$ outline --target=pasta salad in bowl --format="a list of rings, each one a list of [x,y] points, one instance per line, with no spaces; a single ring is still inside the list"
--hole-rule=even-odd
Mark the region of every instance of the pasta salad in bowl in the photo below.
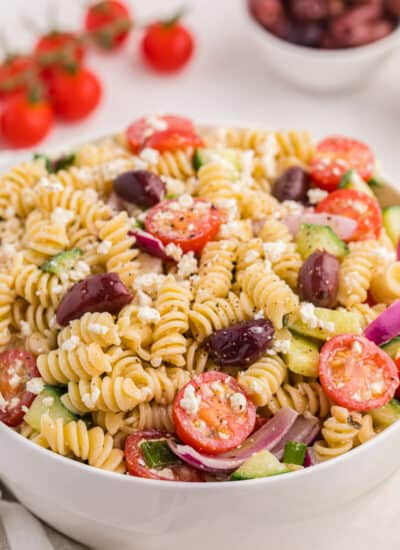
[[[396,257],[400,228],[400,206],[381,208],[373,191],[380,183],[373,152],[362,142],[339,136],[327,137],[315,147],[306,133],[247,130],[202,131],[182,117],[165,115],[138,119],[123,134],[79,148],[68,157],[52,159],[39,156],[3,175],[1,228],[2,240],[1,291],[0,420],[40,446],[95,467],[144,478],[199,482],[258,478],[295,471],[341,455],[371,439],[400,416],[400,405],[395,398],[399,384],[400,324],[400,263]]]

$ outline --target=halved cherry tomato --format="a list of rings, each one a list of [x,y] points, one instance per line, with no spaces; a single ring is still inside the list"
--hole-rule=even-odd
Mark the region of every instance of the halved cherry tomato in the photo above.
[[[396,365],[389,355],[365,337],[347,334],[332,337],[324,345],[320,351],[319,372],[321,384],[326,394],[334,403],[355,411],[368,411],[382,406],[392,399],[399,384],[399,378]]]
[[[0,97],[3,98],[13,96],[19,93],[27,88],[26,82],[26,78],[29,73],[35,70],[36,66],[34,59],[27,56],[14,56],[10,57],[0,64]]]
[[[213,455],[222,453],[233,449],[240,445],[253,431],[256,420],[256,408],[234,378],[226,374],[218,372],[206,372],[194,378],[179,391],[175,399],[173,407],[173,417],[177,435],[182,441],[201,452]]]
[[[173,243],[181,247],[184,252],[192,251],[196,253],[200,252],[208,241],[212,240],[217,233],[220,225],[220,214],[217,208],[203,200],[199,199],[191,199],[188,205],[182,203],[181,199],[175,199],[166,201],[160,203],[149,210],[144,221],[145,227],[147,231],[159,239],[165,245]]]
[[[117,48],[125,42],[129,35],[132,24],[132,16],[126,4],[118,0],[102,0],[95,3],[88,8],[85,17],[85,29],[92,34],[98,46],[107,50],[112,50]]]
[[[320,213],[337,214],[354,219],[357,223],[357,227],[355,231],[348,240],[353,241],[357,241],[378,238],[382,225],[382,213],[379,204],[376,199],[360,191],[352,189],[341,189],[331,193],[316,206],[316,212]]]
[[[374,169],[375,159],[371,149],[365,144],[356,140],[340,136],[332,136],[325,139],[318,144],[310,166],[310,173],[315,185],[325,190],[330,191],[336,190],[344,173],[350,169],[355,169],[366,182],[371,177]]]
[[[19,424],[22,420],[25,414],[24,408],[30,406],[35,397],[34,394],[26,390],[26,383],[33,378],[41,376],[37,369],[34,357],[28,352],[21,350],[10,350],[0,354],[0,394],[5,403],[0,405],[0,420],[9,426],[13,427]]]
[[[174,152],[174,151],[191,147],[200,147],[204,146],[203,140],[197,135],[191,132],[186,132],[171,129],[155,133],[145,142],[145,146],[157,150],[161,153],[168,151]]]
[[[155,116],[143,117],[133,122],[128,128],[126,132],[127,139],[132,151],[136,153],[146,146],[145,142],[156,133],[168,130],[173,130],[177,133],[190,134],[196,135],[194,126],[191,120],[183,117],[172,115],[153,115]]]
[[[128,473],[133,476],[157,480],[195,482],[199,482],[204,481],[202,473],[183,463],[171,465],[166,469],[160,470],[150,468],[146,463],[140,444],[144,441],[165,439],[174,436],[155,430],[145,430],[136,432],[128,436],[125,443],[125,456]]]

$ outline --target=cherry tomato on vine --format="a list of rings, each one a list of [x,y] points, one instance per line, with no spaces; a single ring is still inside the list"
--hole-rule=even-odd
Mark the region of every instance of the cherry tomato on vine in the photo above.
[[[36,396],[26,389],[27,382],[33,378],[41,376],[37,369],[34,357],[29,353],[23,350],[19,350],[15,349],[4,352],[0,354],[0,394],[2,398],[0,405],[0,421],[10,426],[16,426],[22,421],[25,407],[29,407]]]
[[[185,66],[192,56],[195,48],[195,43],[192,33],[183,25],[179,21],[179,16],[176,16],[168,21],[154,23],[147,28],[142,41],[142,50],[144,58],[150,66],[158,71],[166,73],[174,72]]]
[[[4,140],[11,146],[16,148],[33,146],[40,142],[52,129],[54,122],[54,117],[53,110],[50,103],[42,98],[40,94],[23,92],[10,99],[5,106],[1,118],[1,127]]]
[[[79,37],[73,33],[57,31],[51,31],[38,39],[34,49],[34,53],[41,67],[41,76],[46,80],[52,77],[54,68],[61,66],[63,62],[82,62],[85,55],[85,49]]]
[[[7,98],[26,90],[26,85],[24,79],[28,74],[36,69],[36,65],[34,59],[28,56],[11,56],[0,64],[0,98]]]
[[[353,219],[357,222],[357,227],[355,231],[348,240],[355,241],[365,240],[370,238],[374,239],[378,237],[382,226],[382,214],[380,206],[376,199],[360,191],[352,189],[340,189],[331,193],[317,205],[315,211],[319,213],[335,214],[344,216]]]
[[[336,189],[340,183],[342,176],[350,169],[355,169],[366,182],[371,177],[374,169],[375,159],[371,149],[365,144],[356,140],[340,136],[331,136],[320,142],[317,146],[315,154],[311,161],[310,172],[311,177],[316,186],[327,191],[332,191]]]
[[[56,114],[65,121],[72,122],[86,118],[98,105],[101,99],[102,93],[102,87],[100,81],[94,73],[83,67],[76,67],[71,70],[60,68],[55,70],[49,86],[49,95]]]
[[[106,50],[114,50],[123,44],[128,37],[133,23],[133,19],[129,9],[121,0],[104,0],[95,3],[87,10],[85,18],[85,28],[93,37],[98,46]]]
[[[389,355],[372,342],[364,337],[348,334],[343,334],[332,338],[324,344],[320,352],[319,367],[319,372],[321,384],[326,394],[334,403],[347,408],[351,411],[366,411],[381,407],[392,399],[399,384],[399,378],[396,365]]]

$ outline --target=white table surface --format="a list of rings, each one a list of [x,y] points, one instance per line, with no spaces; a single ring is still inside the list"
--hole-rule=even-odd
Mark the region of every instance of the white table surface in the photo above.
[[[114,55],[90,54],[89,64],[102,76],[105,89],[104,101],[100,109],[85,123],[71,126],[59,125],[39,149],[62,147],[67,143],[105,134],[112,129],[121,128],[140,115],[157,111],[167,111],[186,114],[201,121],[216,121],[220,123],[241,120],[257,124],[267,124],[275,127],[308,129],[319,136],[335,131],[361,138],[372,145],[392,178],[400,174],[398,154],[400,131],[400,82],[399,73],[400,51],[390,59],[379,74],[371,74],[369,86],[349,94],[323,96],[309,95],[289,87],[271,73],[262,56],[247,39],[249,22],[243,17],[242,0],[194,0],[185,2],[191,7],[187,20],[197,36],[198,47],[195,59],[183,73],[169,77],[162,77],[150,72],[141,62],[136,45],[141,31],[136,31],[131,41],[121,53]],[[400,472],[368,499],[348,510],[348,522],[344,525],[331,516],[331,527],[336,523],[337,542],[345,550],[356,549],[375,550],[382,540],[388,550],[395,549],[399,540],[397,528],[399,513]],[[57,6],[59,24],[72,28],[77,27],[85,0],[0,0],[0,17],[1,29],[13,47],[29,46],[33,37],[21,26],[21,14],[32,17],[42,28],[46,28],[46,8],[49,4]],[[135,12],[142,22],[153,14],[167,13],[180,5],[180,0],[136,0]],[[8,153],[0,146],[0,157]],[[324,548],[330,547],[326,538]]]

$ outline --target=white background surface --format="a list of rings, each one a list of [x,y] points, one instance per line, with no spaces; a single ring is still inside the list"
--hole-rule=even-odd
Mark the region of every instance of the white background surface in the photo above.
[[[310,130],[318,136],[334,132],[341,132],[363,139],[372,145],[392,176],[400,175],[397,165],[400,118],[400,83],[399,72],[400,50],[378,74],[371,74],[369,86],[354,92],[332,96],[313,96],[294,89],[278,79],[269,69],[261,52],[248,39],[251,26],[243,10],[244,0],[186,0],[191,9],[186,21],[195,32],[198,44],[196,57],[183,73],[167,77],[155,75],[142,64],[137,46],[141,33],[137,30],[126,48],[118,54],[91,54],[88,62],[102,77],[105,89],[102,107],[86,123],[70,126],[59,126],[39,148],[57,147],[75,140],[104,134],[113,129],[124,127],[135,117],[155,111],[168,111],[186,114],[203,121],[219,121],[239,120],[285,128],[296,127]],[[5,34],[11,47],[28,46],[33,42],[33,35],[25,30],[21,22],[21,15],[30,16],[42,29],[49,28],[47,12],[50,5],[56,13],[59,27],[77,28],[80,24],[86,0],[0,0],[0,32]],[[140,23],[155,14],[167,14],[182,4],[185,0],[129,0]]]

